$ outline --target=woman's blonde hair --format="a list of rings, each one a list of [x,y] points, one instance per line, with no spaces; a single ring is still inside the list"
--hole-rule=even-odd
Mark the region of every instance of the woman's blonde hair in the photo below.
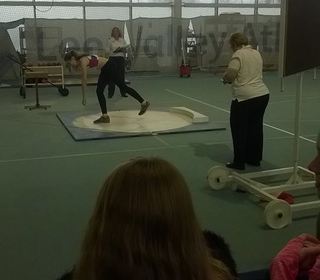
[[[242,33],[235,33],[231,35],[229,42],[232,49],[235,50],[240,48],[249,44],[248,39],[246,35]]]
[[[76,266],[75,275],[75,280],[128,280],[203,280],[228,279],[227,269],[219,262],[213,262],[196,218],[187,185],[181,173],[170,163],[160,158],[154,157],[150,158],[139,158],[131,160],[117,167],[106,180],[100,192],[86,232],[79,261]]]

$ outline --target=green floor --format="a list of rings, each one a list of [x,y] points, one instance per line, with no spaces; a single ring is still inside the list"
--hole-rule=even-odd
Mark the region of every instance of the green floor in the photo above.
[[[160,76],[128,76],[132,86],[152,103],[151,109],[161,107],[184,106],[208,115],[220,125],[224,125],[228,130],[184,134],[75,142],[58,120],[55,114],[62,111],[90,111],[99,110],[94,87],[89,87],[87,107],[81,106],[80,87],[70,87],[70,96],[61,98],[53,87],[40,89],[40,102],[46,104],[51,104],[52,108],[46,111],[26,111],[23,105],[35,103],[33,89],[27,89],[27,99],[21,99],[16,88],[6,89],[0,88],[0,125],[1,129],[0,144],[0,264],[0,278],[4,280],[33,280],[54,279],[73,264],[77,256],[82,235],[99,189],[105,177],[115,165],[131,157],[155,155],[165,158],[175,164],[185,176],[189,185],[196,211],[203,228],[211,229],[224,236],[230,245],[240,272],[267,267],[271,258],[291,237],[303,232],[315,233],[315,220],[313,216],[294,220],[293,224],[281,230],[270,230],[264,225],[263,210],[249,199],[247,194],[237,193],[227,189],[217,192],[211,191],[206,182],[206,175],[209,168],[232,159],[232,145],[228,121],[229,115],[230,92],[228,87],[221,84],[219,78],[207,74],[196,73],[189,79]],[[265,80],[271,91],[271,99],[266,114],[264,161],[261,169],[269,169],[292,166],[293,142],[292,138],[296,88],[295,77],[285,79],[285,92],[280,93],[280,83],[276,73],[265,73]],[[320,80],[313,80],[311,71],[304,76],[301,135],[308,139],[301,140],[300,165],[306,166],[315,153],[314,141],[320,126]],[[133,99],[116,97],[108,105],[110,110],[114,109],[139,108]],[[247,169],[251,171],[260,169]]]

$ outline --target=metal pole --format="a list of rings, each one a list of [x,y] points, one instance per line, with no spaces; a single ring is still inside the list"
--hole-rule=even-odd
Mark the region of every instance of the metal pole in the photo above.
[[[317,68],[314,68],[313,75],[313,79],[316,80],[317,78]]]
[[[35,57],[37,62],[39,59],[39,55],[38,38],[37,21],[37,15],[36,6],[36,2],[37,1],[33,0],[33,5],[34,21],[34,28],[33,26],[34,33],[36,40],[36,55]]]
[[[295,116],[295,131],[294,136],[295,134],[294,143],[294,161],[293,168],[294,166],[293,172],[293,176],[291,182],[292,183],[297,183],[299,182],[298,173],[299,150],[299,139],[301,123],[300,121],[301,115],[301,108],[302,92],[303,76],[303,72],[302,72],[298,74],[297,75],[296,103]]]
[[[87,52],[87,50],[84,50],[85,45],[84,42],[86,42],[87,38],[87,32],[86,17],[86,4],[85,0],[83,0],[83,37],[84,41],[83,42],[83,46],[82,51]]]
[[[280,86],[280,91],[283,92],[284,92],[284,79],[285,78],[281,77]]]

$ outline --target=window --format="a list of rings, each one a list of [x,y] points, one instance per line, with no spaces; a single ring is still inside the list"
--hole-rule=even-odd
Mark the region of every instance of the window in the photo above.
[[[258,14],[263,15],[280,15],[281,9],[279,8],[259,8],[258,10]]]
[[[239,13],[243,15],[253,15],[254,13],[254,9],[252,8],[228,8],[220,7],[219,6],[218,11],[219,16],[220,14],[229,13],[229,14],[234,13]]]
[[[185,18],[192,18],[200,16],[213,16],[215,13],[214,8],[205,8],[187,7],[183,7],[182,10],[182,17]]]
[[[59,19],[73,19],[71,18],[82,19],[83,17],[83,11],[81,7],[71,7],[51,6],[36,6],[36,17],[38,18],[51,19],[61,18]]]
[[[33,11],[33,7],[31,6],[1,6],[0,18],[0,22],[8,22],[13,21],[24,18],[33,18],[34,16]]]
[[[132,0],[133,3],[171,3],[174,1],[172,0]]]
[[[280,4],[281,2],[281,0],[259,0],[259,4]]]
[[[56,2],[61,2],[65,1],[72,2],[82,2],[82,0],[54,0],[55,3]],[[47,5],[49,5],[54,2],[53,1],[53,0],[40,0],[43,2],[52,2],[49,4]]]
[[[120,3],[118,2],[124,3],[128,3],[131,1],[129,0],[85,0],[85,2],[99,2],[114,3]],[[69,0],[64,0],[67,1]]]
[[[208,3],[210,4],[215,3],[216,0],[182,0],[183,3],[195,3],[204,4],[208,4]]]
[[[255,2],[255,0],[219,0],[219,3],[224,4],[254,4]]]
[[[133,13],[132,17],[135,18],[143,17],[152,18],[156,18],[171,17],[172,11],[171,7],[133,7]]]
[[[124,20],[128,20],[129,18],[129,8],[125,7],[86,7],[86,19],[107,19]]]

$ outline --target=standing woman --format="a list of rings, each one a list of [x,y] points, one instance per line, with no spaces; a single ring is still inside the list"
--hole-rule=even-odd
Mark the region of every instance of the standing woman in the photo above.
[[[225,164],[227,167],[241,170],[245,170],[245,164],[259,166],[262,159],[263,149],[263,119],[265,110],[269,100],[269,91],[262,79],[263,61],[259,52],[251,47],[248,43],[248,39],[243,33],[234,33],[231,37],[229,42],[233,53],[226,72],[223,77],[223,82],[228,83],[232,85],[232,95],[233,99],[231,104],[230,123],[233,141],[234,157],[233,162]]]
[[[104,95],[104,90],[107,84],[113,83],[117,85],[123,93],[127,93],[139,102],[141,106],[138,114],[141,115],[145,113],[148,108],[150,104],[149,102],[144,100],[133,88],[127,86],[123,80],[119,79],[116,73],[116,66],[115,62],[109,61],[106,58],[94,55],[81,54],[75,51],[70,51],[66,53],[64,58],[65,62],[77,71],[81,72],[82,90],[83,97],[85,97],[85,93],[87,84],[87,72],[88,68],[94,68],[101,69],[98,80],[97,85],[96,91],[98,99],[102,114],[101,117],[94,121],[94,123],[110,123],[110,117],[108,116],[105,96]]]
[[[113,62],[114,62],[117,67],[117,74],[119,78],[125,82],[125,54],[126,48],[130,47],[129,46],[124,39],[120,30],[117,26],[112,29],[111,35],[111,39],[110,37],[107,47],[107,55],[109,55],[109,60]],[[115,85],[114,83],[110,83],[108,87],[108,97],[111,98],[113,97],[115,90]],[[128,96],[124,92],[120,90],[121,94],[121,96],[126,97]]]

